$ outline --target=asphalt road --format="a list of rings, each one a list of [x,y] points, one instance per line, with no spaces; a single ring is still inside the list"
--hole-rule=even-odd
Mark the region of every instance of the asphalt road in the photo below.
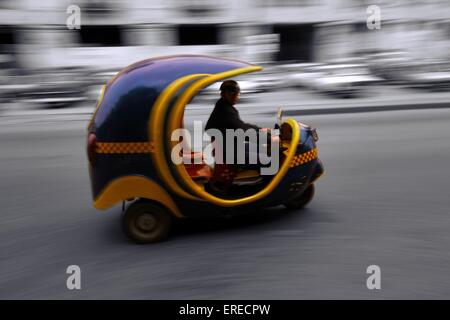
[[[319,155],[326,167],[326,174],[317,184],[317,196],[307,209],[296,212],[289,212],[280,207],[239,219],[190,221],[178,223],[169,241],[154,245],[136,245],[125,238],[120,229],[121,208],[117,207],[102,213],[92,208],[84,146],[86,121],[11,122],[0,126],[0,191],[1,195],[0,252],[0,299],[96,299],[100,298],[175,299],[381,299],[385,298],[424,299],[450,298],[450,138],[450,110],[411,111],[295,117],[319,128]],[[70,265],[80,265],[82,290],[69,291],[66,287],[66,268]],[[366,286],[366,267],[377,264],[381,269],[381,290],[368,290]],[[272,125],[273,118],[254,119],[263,125]]]

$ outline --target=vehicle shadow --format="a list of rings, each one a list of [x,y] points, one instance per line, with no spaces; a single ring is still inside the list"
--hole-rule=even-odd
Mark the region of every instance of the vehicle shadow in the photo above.
[[[291,228],[293,224],[298,224],[300,218],[301,222],[301,228],[307,227],[303,222],[313,221],[316,211],[307,207],[300,210],[291,210],[287,209],[283,206],[277,206],[230,217],[200,218],[191,218],[175,220],[168,238],[164,243],[176,242],[183,239],[206,235],[227,234],[233,235],[248,232],[264,230],[273,230]],[[127,244],[135,244],[133,241],[127,238],[122,229],[122,221],[123,213],[121,209],[116,208],[111,210],[105,215],[99,217],[103,226],[101,233],[104,238],[106,243]]]
[[[177,220],[174,225],[171,236],[173,239],[182,238],[187,236],[228,232],[232,233],[244,230],[258,230],[267,229],[268,226],[273,229],[290,225],[301,217],[306,218],[314,212],[307,208],[300,210],[291,210],[287,209],[282,206],[270,208],[231,217],[209,218],[204,218]]]

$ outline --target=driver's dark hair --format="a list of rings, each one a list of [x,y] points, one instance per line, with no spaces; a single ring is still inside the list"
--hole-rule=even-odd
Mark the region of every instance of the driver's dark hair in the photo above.
[[[227,80],[223,82],[220,87],[221,95],[225,92],[234,92],[232,93],[240,92],[240,88],[238,83],[234,80]]]

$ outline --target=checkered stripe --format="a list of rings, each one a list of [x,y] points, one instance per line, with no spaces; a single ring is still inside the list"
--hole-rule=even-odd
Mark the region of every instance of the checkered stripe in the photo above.
[[[316,148],[313,149],[300,155],[296,155],[292,160],[290,164],[290,168],[304,164],[317,158],[318,158],[318,149]]]
[[[142,153],[150,153],[154,152],[153,144],[148,142],[96,142],[96,153],[105,154],[121,154]]]

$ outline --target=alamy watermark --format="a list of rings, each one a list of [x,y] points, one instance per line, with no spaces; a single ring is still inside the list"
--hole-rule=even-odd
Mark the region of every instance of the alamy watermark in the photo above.
[[[217,129],[210,129],[203,131],[202,121],[194,121],[194,127],[193,136],[186,128],[180,128],[173,131],[171,135],[171,142],[179,142],[171,149],[171,161],[175,164],[192,164],[192,159],[182,156],[191,152],[191,145],[193,150],[197,150],[202,149],[205,157],[214,158],[216,164],[244,164],[249,165],[256,164],[260,165],[260,175],[273,175],[277,173],[279,168],[279,151],[280,149],[278,135],[280,131],[276,130],[269,131],[262,129],[258,130],[251,128],[245,131],[242,129],[225,129],[225,136]],[[202,160],[201,158],[193,158],[194,164],[200,164]],[[208,143],[204,148],[204,142]]]
[[[366,285],[369,290],[373,290],[375,289],[380,290],[381,288],[381,268],[377,265],[371,265],[367,267],[366,272],[366,273],[371,275],[366,279]]]
[[[369,7],[368,5],[366,12],[368,16],[366,22],[367,28],[370,30],[377,30],[381,29],[381,9],[379,6],[375,5],[370,5]]]
[[[66,272],[66,273],[70,275],[67,279],[66,282],[66,286],[68,290],[81,290],[81,268],[77,265],[71,265],[67,267]]]
[[[67,17],[66,24],[67,28],[70,30],[78,29],[77,30],[81,29],[81,10],[79,6],[75,5],[71,5],[67,7],[66,12],[67,14],[71,14]]]
[[[67,267],[66,272],[69,276],[66,281],[66,286],[68,290],[81,290],[81,268],[77,265],[71,265]],[[372,290],[381,290],[381,268],[377,265],[371,265],[367,267],[366,272],[369,276],[366,281],[367,289]]]

